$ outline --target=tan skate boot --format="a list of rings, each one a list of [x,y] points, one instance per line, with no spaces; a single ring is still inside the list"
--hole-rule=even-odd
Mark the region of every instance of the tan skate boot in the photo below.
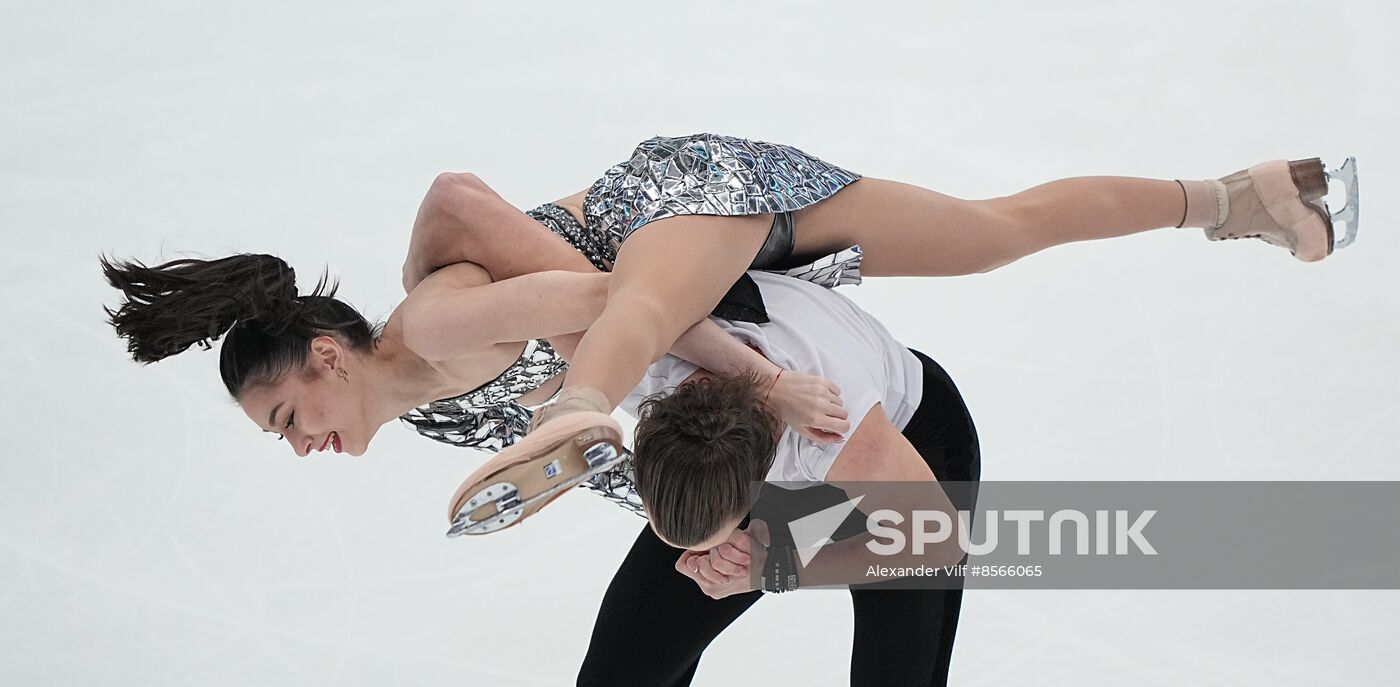
[[[1356,185],[1354,159],[1350,158],[1339,172],[1346,184],[1348,204],[1340,213],[1330,213],[1323,198],[1327,193],[1329,176],[1319,158],[1295,161],[1275,160],[1256,165],[1218,180],[1209,180],[1205,182],[1214,193],[1216,209],[1215,223],[1203,222],[1205,235],[1210,240],[1256,238],[1288,249],[1297,258],[1306,262],[1318,261],[1330,255],[1335,247],[1347,245],[1354,239],[1356,231]],[[1336,241],[1333,219],[1347,222],[1347,235],[1343,241]]]
[[[501,452],[467,477],[454,494],[449,505],[449,537],[486,534],[510,527],[530,517],[572,488],[621,463],[629,454],[622,445],[622,429],[616,421],[605,413],[585,411],[571,413],[544,424]]]

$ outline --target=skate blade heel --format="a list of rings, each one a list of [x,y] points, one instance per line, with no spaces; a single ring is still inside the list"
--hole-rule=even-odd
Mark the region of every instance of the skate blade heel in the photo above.
[[[1358,228],[1359,192],[1356,159],[1348,156],[1341,167],[1327,174],[1328,181],[1334,180],[1338,181],[1344,186],[1346,202],[1344,207],[1337,211],[1329,211],[1329,215],[1332,222],[1345,224],[1345,234],[1335,242],[1333,248],[1343,248],[1355,242]]]
[[[629,454],[621,445],[621,429],[607,414],[591,413],[565,417],[545,425],[480,468],[467,479],[454,495],[449,514],[451,525],[446,537],[486,534],[510,527],[529,517],[572,488],[619,465]]]
[[[1309,202],[1325,196],[1328,190],[1328,181],[1324,166],[1319,157],[1289,162],[1290,174],[1295,185],[1299,190],[1303,202]]]

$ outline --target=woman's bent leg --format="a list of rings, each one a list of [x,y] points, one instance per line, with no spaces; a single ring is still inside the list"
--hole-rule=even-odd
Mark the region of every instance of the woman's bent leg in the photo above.
[[[868,177],[857,180],[832,196],[795,212],[796,253],[805,254],[836,250],[858,242],[864,250],[863,273],[869,276],[949,276],[986,272],[1054,245],[1078,241],[1117,237],[1152,229],[1177,226],[1185,215],[1186,201],[1182,186],[1172,180],[1108,176],[1063,178],[1008,196],[983,200],[963,200],[907,183]]]
[[[639,383],[648,366],[667,352],[678,337],[695,323],[704,320],[756,256],[773,222],[773,214],[737,216],[687,215],[658,220],[641,227],[624,241],[611,271],[607,306],[580,340],[566,376],[561,398],[568,398],[582,387],[598,390],[612,405],[602,411],[610,411]]]
[[[645,526],[615,575],[603,599],[586,656],[578,676],[577,685],[643,685],[663,687],[690,684],[703,651],[715,637],[762,596],[762,592],[753,591],[716,600],[705,595],[694,581],[677,572],[673,566],[683,551],[660,542],[649,526]]]

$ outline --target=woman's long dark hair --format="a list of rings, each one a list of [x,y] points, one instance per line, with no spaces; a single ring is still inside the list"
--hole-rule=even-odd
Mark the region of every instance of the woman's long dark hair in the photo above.
[[[325,271],[311,294],[298,296],[294,269],[281,259],[267,254],[238,254],[214,260],[180,259],[149,267],[135,261],[114,261],[105,256],[98,257],[107,282],[124,293],[127,300],[115,311],[102,306],[119,337],[126,338],[132,359],[145,365],[179,353],[196,344],[208,351],[211,342],[228,333],[220,351],[220,373],[228,391],[236,400],[250,384],[270,383],[306,364],[312,337],[332,333],[352,349],[371,353],[382,330],[382,325],[371,326],[355,308],[333,297],[339,283],[328,284]]]

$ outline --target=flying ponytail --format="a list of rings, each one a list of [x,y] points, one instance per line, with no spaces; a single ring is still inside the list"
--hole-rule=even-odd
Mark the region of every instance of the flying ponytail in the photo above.
[[[128,352],[137,363],[148,364],[182,352],[195,344],[208,351],[212,342],[227,335],[221,351],[220,368],[226,386],[235,399],[249,383],[271,381],[306,362],[311,338],[324,333],[337,333],[353,349],[370,352],[381,327],[371,327],[358,311],[333,296],[339,285],[328,284],[325,272],[310,295],[298,296],[294,269],[279,257],[263,254],[238,254],[213,260],[179,259],[151,267],[139,262],[98,257],[107,283],[123,292],[127,299],[115,310],[102,306],[118,336],[127,339]]]

